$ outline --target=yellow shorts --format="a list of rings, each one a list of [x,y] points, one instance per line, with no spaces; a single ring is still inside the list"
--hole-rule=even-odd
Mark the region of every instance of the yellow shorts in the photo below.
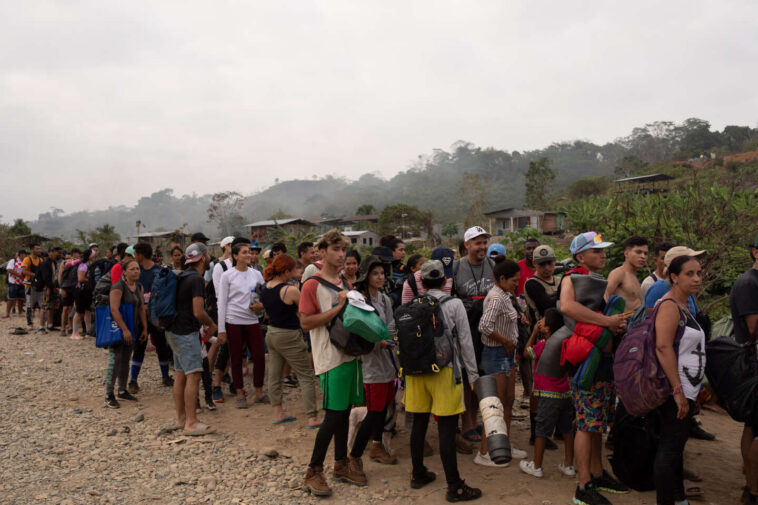
[[[421,376],[405,376],[405,382],[404,403],[406,411],[416,413],[431,413],[437,416],[448,416],[460,414],[465,411],[462,401],[462,385],[454,383],[452,367],[445,367],[438,373]]]

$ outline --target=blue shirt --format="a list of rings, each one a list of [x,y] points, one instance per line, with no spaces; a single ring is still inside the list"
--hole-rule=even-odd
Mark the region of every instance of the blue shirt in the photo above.
[[[140,273],[139,282],[142,286],[145,293],[151,292],[152,287],[155,276],[160,272],[161,268],[158,264],[154,264],[152,268],[148,270],[140,267]]]
[[[654,308],[656,302],[668,293],[670,289],[670,285],[668,281],[662,279],[655,282],[648,290],[645,296],[645,308]],[[697,316],[698,308],[694,296],[691,295],[688,299],[687,302],[688,309],[693,317]]]

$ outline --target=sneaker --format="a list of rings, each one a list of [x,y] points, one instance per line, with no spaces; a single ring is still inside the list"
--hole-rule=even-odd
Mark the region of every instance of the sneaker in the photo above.
[[[699,422],[693,418],[691,422],[690,431],[690,437],[693,438],[702,440],[711,441],[715,440],[715,435],[708,432],[704,430]]]
[[[127,390],[129,393],[136,394],[138,393],[140,389],[138,384],[136,380],[130,380],[127,385]]]
[[[425,466],[422,474],[412,474],[410,484],[411,488],[415,489],[419,489],[432,482],[436,480],[436,473],[429,471]]]
[[[137,398],[127,391],[119,391],[117,395],[118,398],[124,400],[133,401],[137,401]]]
[[[37,333],[41,333],[46,334],[47,332],[46,328],[44,327],[40,327],[37,329]]]
[[[361,458],[348,457],[348,459],[346,460],[335,461],[333,474],[335,479],[344,482],[360,486],[367,486],[367,479],[363,470]]]
[[[573,503],[576,505],[612,505],[610,501],[600,494],[592,481],[589,481],[582,490],[578,485],[573,498]]]
[[[397,457],[387,452],[383,444],[380,442],[373,441],[370,448],[369,453],[369,458],[373,461],[383,464],[393,465],[397,463]]]
[[[315,496],[326,497],[332,495],[332,490],[328,485],[323,473],[323,467],[318,466],[314,468],[308,467],[305,477],[305,484],[308,490]]]
[[[247,409],[248,407],[247,401],[245,397],[243,396],[244,397],[240,397],[236,398],[236,408],[241,409]]]
[[[504,468],[509,466],[508,462],[500,464],[493,462],[488,453],[482,454],[478,449],[474,458],[474,463],[483,466],[498,468]]]
[[[113,393],[111,393],[106,396],[105,402],[105,406],[109,408],[116,409],[120,408],[120,404],[119,403],[116,399]]]
[[[448,502],[468,501],[477,499],[482,496],[482,491],[477,488],[472,488],[465,484],[465,481],[461,480],[458,484],[448,485],[446,496]]]
[[[282,381],[282,384],[287,387],[294,388],[298,387],[298,382],[296,379],[291,376],[285,376]]]
[[[530,461],[522,460],[519,464],[521,471],[525,473],[533,476],[537,478],[543,478],[543,472],[542,468],[535,468],[535,464],[534,461]]]
[[[230,394],[235,395],[236,395],[236,388],[230,382],[229,386],[229,390]]]
[[[528,457],[528,453],[526,451],[511,447],[511,454],[512,458],[517,459],[524,459]]]
[[[216,406],[212,398],[209,397],[205,399],[206,404],[206,408],[210,411],[214,411],[216,410]]]
[[[64,328],[60,330],[61,336],[68,336],[68,331]]]
[[[597,478],[593,478],[593,483],[598,490],[616,494],[624,494],[630,492],[629,488],[614,478],[604,469],[601,476]]]
[[[224,397],[221,386],[214,386],[212,392],[212,400],[216,403],[223,403],[224,401]]]
[[[173,377],[169,376],[163,378],[162,381],[163,386],[169,387],[173,387],[174,383],[174,381]]]
[[[565,467],[563,463],[558,464],[558,468],[562,474],[569,477],[573,477],[576,476],[576,472],[574,467],[572,466],[566,466]]]
[[[8,315],[4,315],[0,317],[0,319],[7,319],[11,317]]]

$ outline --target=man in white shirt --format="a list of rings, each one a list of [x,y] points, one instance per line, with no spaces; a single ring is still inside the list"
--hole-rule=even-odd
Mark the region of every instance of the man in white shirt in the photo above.
[[[670,242],[662,242],[655,246],[654,250],[653,261],[656,267],[655,271],[645,278],[641,284],[642,298],[643,302],[648,289],[657,281],[663,279],[667,279],[663,272],[664,272],[665,266],[664,259],[667,251],[674,247],[674,244]]]

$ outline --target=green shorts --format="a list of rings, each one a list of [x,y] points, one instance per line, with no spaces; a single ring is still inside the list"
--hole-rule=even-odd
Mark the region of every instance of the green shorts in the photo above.
[[[323,399],[322,408],[337,411],[346,410],[352,405],[361,405],[364,401],[364,393],[361,361],[356,359],[344,363],[320,375],[320,383],[323,395]]]

